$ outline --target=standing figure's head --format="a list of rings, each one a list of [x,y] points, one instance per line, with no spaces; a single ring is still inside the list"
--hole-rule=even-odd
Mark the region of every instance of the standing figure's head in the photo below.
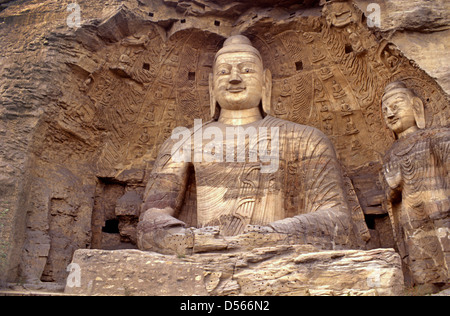
[[[214,119],[217,119],[220,109],[224,109],[236,111],[249,109],[258,107],[262,104],[264,112],[268,112],[270,105],[272,83],[272,79],[270,71],[264,69],[262,59],[258,50],[253,46],[247,37],[240,35],[236,35],[228,38],[224,43],[223,48],[218,51],[215,57],[213,68],[213,72],[210,76],[211,113]]]
[[[410,89],[402,82],[398,81],[388,84],[386,87],[382,99],[382,110],[383,116],[387,125],[396,135],[399,138],[417,130],[425,128],[425,123],[424,106],[422,100]]]

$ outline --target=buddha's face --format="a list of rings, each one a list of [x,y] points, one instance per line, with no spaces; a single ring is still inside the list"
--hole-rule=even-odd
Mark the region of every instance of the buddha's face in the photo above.
[[[383,97],[382,106],[382,110],[385,121],[388,127],[398,135],[410,128],[416,126],[416,123],[413,106],[413,98],[406,93],[402,92],[395,92],[395,91]]]
[[[213,92],[216,100],[221,108],[229,110],[240,110],[258,107],[261,102],[264,82],[263,81],[263,66],[261,61],[258,56],[250,52],[232,52],[219,55],[216,60],[213,71]]]

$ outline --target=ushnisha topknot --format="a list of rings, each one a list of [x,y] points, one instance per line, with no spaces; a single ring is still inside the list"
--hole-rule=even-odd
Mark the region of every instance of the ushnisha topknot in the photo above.
[[[254,54],[258,56],[262,63],[262,58],[258,50],[253,46],[251,42],[246,36],[240,35],[235,35],[230,37],[229,37],[224,43],[222,48],[217,52],[215,56],[215,60],[216,60],[218,56],[225,53],[244,52],[249,52]]]
[[[391,83],[386,86],[384,92],[382,96],[382,99],[384,99],[386,95],[387,96],[391,95],[394,92],[402,92],[410,96],[416,96],[414,92],[405,85],[406,84],[400,81],[396,81]]]

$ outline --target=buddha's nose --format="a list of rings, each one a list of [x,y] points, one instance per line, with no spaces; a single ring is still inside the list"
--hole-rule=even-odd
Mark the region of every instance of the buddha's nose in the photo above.
[[[386,114],[387,118],[392,118],[396,115],[395,114],[390,108],[387,108],[387,110]]]
[[[239,74],[237,70],[235,69],[233,70],[232,70],[230,78],[229,83],[234,85],[239,84],[242,82],[242,79]]]

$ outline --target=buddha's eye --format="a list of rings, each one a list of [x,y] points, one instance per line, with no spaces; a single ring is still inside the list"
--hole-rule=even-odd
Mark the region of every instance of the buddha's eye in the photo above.
[[[224,75],[228,73],[229,72],[225,69],[220,69],[218,72],[219,75]]]

